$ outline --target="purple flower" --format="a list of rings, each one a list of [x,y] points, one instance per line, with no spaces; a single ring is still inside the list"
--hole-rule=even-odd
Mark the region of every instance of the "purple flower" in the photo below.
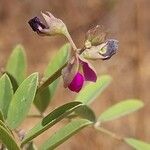
[[[116,52],[118,49],[118,41],[114,39],[108,39],[107,41],[97,46],[93,46],[89,48],[88,48],[85,50],[84,51],[82,54],[83,57],[87,59],[97,60],[98,59],[106,60],[111,58]]]
[[[93,66],[86,60],[77,54],[74,54],[76,55],[72,57],[68,63],[68,64],[62,71],[62,75],[64,82],[64,87],[68,87],[71,91],[78,92],[81,90],[84,83],[84,81],[89,81],[96,82],[97,78],[96,72]]]

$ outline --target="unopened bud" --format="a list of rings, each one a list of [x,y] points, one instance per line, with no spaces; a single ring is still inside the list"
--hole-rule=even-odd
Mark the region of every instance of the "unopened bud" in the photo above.
[[[107,33],[105,32],[103,26],[97,25],[97,26],[89,30],[86,34],[85,47],[87,48],[91,48],[88,46],[92,45],[90,46],[95,46],[99,45],[104,42],[105,42]]]
[[[32,29],[40,35],[50,35],[48,36],[59,34],[68,35],[68,31],[66,26],[63,22],[63,21],[55,17],[49,12],[46,13],[48,14],[42,13],[41,13],[44,19],[45,19],[46,25],[43,24],[38,17],[35,17],[28,22]]]

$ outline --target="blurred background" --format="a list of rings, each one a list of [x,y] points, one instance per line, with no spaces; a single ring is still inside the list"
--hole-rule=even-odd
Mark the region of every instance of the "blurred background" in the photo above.
[[[60,18],[66,23],[74,41],[78,47],[82,47],[84,40],[86,31],[98,24],[103,25],[111,33],[111,37],[116,38],[119,42],[119,49],[116,55],[107,61],[101,61],[93,63],[99,75],[104,74],[110,74],[113,78],[113,82],[97,100],[92,105],[92,107],[98,115],[111,105],[128,98],[137,98],[142,99],[145,103],[145,108],[124,118],[107,123],[105,126],[112,131],[124,136],[135,137],[150,142],[150,120],[149,116],[150,112],[150,105],[149,101],[150,95],[150,49],[150,15],[149,11],[150,5],[150,0],[81,0],[54,0],[0,0],[0,68],[4,67],[13,47],[18,43],[23,44],[26,50],[28,59],[28,68],[29,66],[28,74],[38,71],[41,75],[48,63],[62,45],[67,41],[62,37],[40,37],[36,34],[32,32],[27,22],[31,18],[40,14],[41,11],[45,11],[47,10],[54,14],[56,17]],[[110,137],[97,132],[90,128],[86,128],[58,148],[58,150],[75,150],[79,149],[84,150],[130,150],[130,147],[121,142],[115,140]],[[47,109],[47,113],[57,106],[73,100],[76,94],[64,89],[61,81],[60,85],[49,108]],[[48,137],[64,123],[60,123],[51,130],[40,136],[35,140],[37,144],[42,143],[42,139]],[[22,126],[26,130],[30,129],[38,119],[32,118],[28,118]]]

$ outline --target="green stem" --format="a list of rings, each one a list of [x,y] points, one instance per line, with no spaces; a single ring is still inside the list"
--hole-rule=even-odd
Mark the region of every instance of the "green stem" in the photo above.
[[[42,91],[44,89],[53,82],[59,77],[61,76],[61,72],[63,68],[67,65],[67,61],[62,67],[58,69],[55,73],[46,80],[39,85],[38,90],[38,91]]]
[[[117,140],[121,140],[122,142],[123,139],[124,138],[120,136],[115,134],[115,133],[112,132],[104,128],[100,127],[97,127],[96,125],[95,129],[103,133],[108,135],[113,138]]]

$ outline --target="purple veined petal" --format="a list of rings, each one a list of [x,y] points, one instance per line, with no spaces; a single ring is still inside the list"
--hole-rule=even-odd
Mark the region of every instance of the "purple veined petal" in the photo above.
[[[88,81],[96,82],[97,78],[97,76],[96,72],[94,68],[88,61],[83,58],[82,59],[79,55],[80,62],[82,66],[83,71],[85,80]]]
[[[75,76],[72,81],[68,87],[71,91],[77,92],[77,93],[82,89],[84,81],[84,78],[82,74],[78,72]]]
[[[75,56],[74,56],[71,58],[70,59],[67,65],[63,70],[62,68],[62,73],[61,71],[64,83],[64,86],[65,88],[69,86],[67,85],[71,85],[70,84],[77,73],[79,69],[79,61],[77,57]]]

